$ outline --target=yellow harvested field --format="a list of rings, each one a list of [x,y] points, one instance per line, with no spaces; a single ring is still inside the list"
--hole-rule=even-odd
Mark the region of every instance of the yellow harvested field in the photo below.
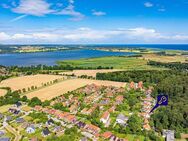
[[[154,54],[144,54],[142,58],[147,59],[145,60],[150,60],[160,62],[168,62],[166,63],[171,62],[185,62],[187,58],[184,56],[177,55],[175,56],[162,56]]]
[[[56,79],[60,79],[64,77],[63,76],[53,75],[47,75],[39,74],[37,75],[22,76],[20,77],[12,78],[5,80],[0,83],[0,87],[9,87],[13,90],[17,90],[21,89],[20,90],[24,88],[28,88],[32,86],[36,86],[38,87],[42,86],[42,83],[46,83],[52,81]]]
[[[93,84],[93,83],[97,85],[111,86],[122,87],[123,87],[127,84],[125,83],[120,82],[104,81],[97,80],[81,79],[69,79],[50,86],[44,88],[27,94],[26,96],[31,99],[31,98],[36,97],[37,97],[43,101],[46,100],[50,100],[55,97],[59,96],[68,92],[68,91],[72,91],[84,86],[88,84]]]
[[[1,89],[0,90],[0,96],[4,96],[7,92],[7,90]]]
[[[60,74],[72,75],[73,74],[77,76],[87,75],[88,76],[96,77],[96,74],[99,73],[106,73],[110,72],[123,71],[120,69],[112,69],[106,70],[102,69],[104,70],[74,70],[70,72],[64,72]]]

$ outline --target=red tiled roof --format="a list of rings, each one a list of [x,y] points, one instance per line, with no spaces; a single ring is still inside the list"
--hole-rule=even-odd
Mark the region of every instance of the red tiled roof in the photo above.
[[[101,118],[106,119],[107,119],[110,114],[107,110],[106,112],[104,112]]]
[[[123,95],[120,95],[116,97],[116,101],[123,101]]]
[[[110,138],[113,134],[109,131],[105,132],[101,135],[101,136],[105,138],[106,139]]]

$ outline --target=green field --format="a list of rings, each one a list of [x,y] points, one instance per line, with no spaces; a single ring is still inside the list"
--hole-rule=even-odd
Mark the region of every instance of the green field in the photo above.
[[[99,58],[95,58],[85,59],[75,60],[59,61],[58,64],[61,65],[70,65],[74,67],[81,67],[86,68],[90,67],[92,68],[96,68],[100,66],[105,67],[114,67],[112,68],[117,69],[134,70],[132,69],[141,70],[145,70],[158,69],[162,69],[160,68],[159,68],[147,65],[147,61],[143,59],[139,59],[135,57],[103,57]]]

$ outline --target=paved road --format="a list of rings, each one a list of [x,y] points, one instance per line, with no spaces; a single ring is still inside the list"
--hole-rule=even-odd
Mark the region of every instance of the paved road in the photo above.
[[[22,136],[19,134],[19,132],[14,129],[14,128],[9,125],[8,125],[4,127],[6,128],[6,129],[13,134],[14,134],[15,138],[14,137],[14,141],[20,141]]]

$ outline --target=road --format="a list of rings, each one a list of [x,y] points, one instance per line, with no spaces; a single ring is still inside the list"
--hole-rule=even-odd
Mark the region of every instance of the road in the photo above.
[[[12,127],[9,125],[7,125],[6,124],[5,129],[11,133],[15,136],[14,141],[20,141],[22,137],[19,133],[18,131],[17,131]]]

